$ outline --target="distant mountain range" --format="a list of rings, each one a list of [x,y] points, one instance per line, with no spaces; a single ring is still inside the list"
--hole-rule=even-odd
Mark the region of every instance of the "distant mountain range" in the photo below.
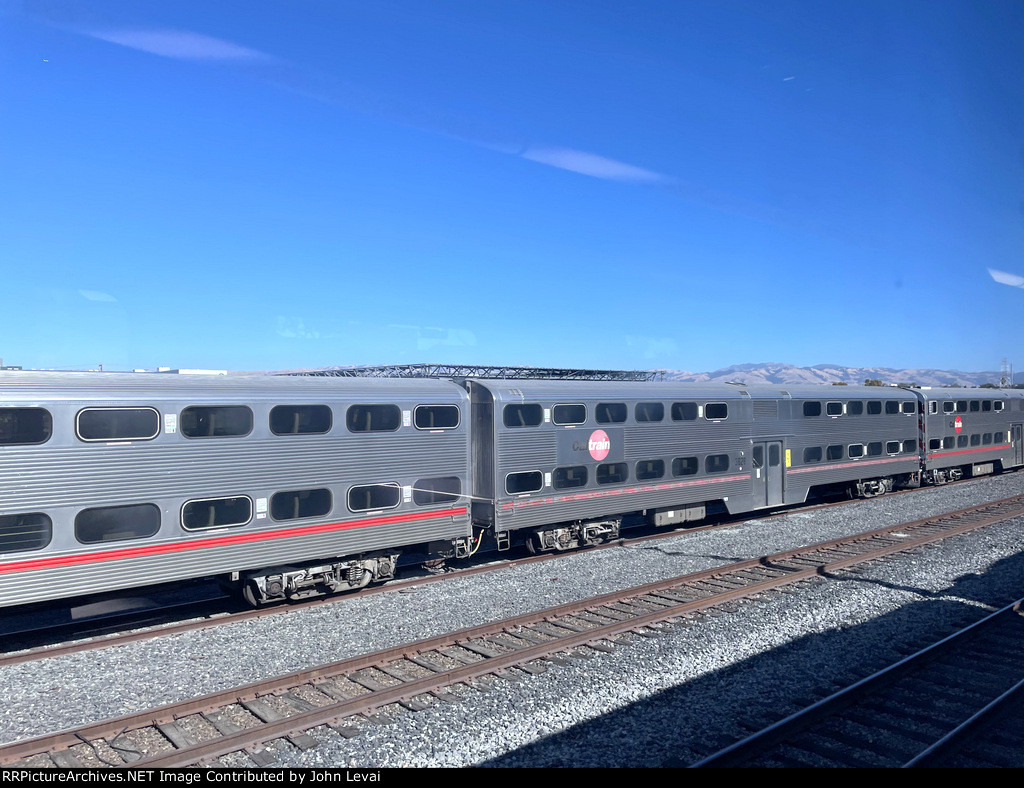
[[[767,362],[754,364],[738,364],[714,371],[697,373],[673,370],[663,370],[665,380],[688,382],[741,382],[749,385],[760,384],[830,384],[840,382],[852,385],[862,385],[867,380],[878,380],[885,384],[911,383],[920,386],[940,387],[949,386],[974,387],[987,383],[999,385],[1000,373],[995,371],[967,372],[956,370],[912,369],[896,369],[880,367],[863,368],[824,364],[807,367],[799,367],[780,362]],[[1019,381],[1022,375],[1016,375]]]

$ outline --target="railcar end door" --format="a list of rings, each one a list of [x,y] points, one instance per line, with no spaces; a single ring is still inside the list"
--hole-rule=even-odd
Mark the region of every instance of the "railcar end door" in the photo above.
[[[1013,445],[1014,453],[1014,465],[1020,465],[1024,464],[1024,440],[1022,440],[1022,424],[1013,424],[1011,427],[1011,441]]]

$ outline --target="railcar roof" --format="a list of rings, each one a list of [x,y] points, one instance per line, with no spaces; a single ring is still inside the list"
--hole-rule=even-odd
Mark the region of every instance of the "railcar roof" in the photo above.
[[[563,398],[586,400],[615,398],[632,399],[741,399],[785,398],[798,399],[905,399],[914,397],[913,392],[895,387],[835,386],[801,384],[793,386],[760,384],[754,385],[678,382],[563,381],[539,380],[489,380],[472,380],[490,391],[498,401],[520,401],[524,399],[549,400]]]
[[[14,371],[0,373],[0,399],[35,397],[50,400],[92,397],[100,394],[110,397],[136,398],[146,391],[158,397],[228,397],[239,400],[272,398],[285,396],[334,398],[365,397],[380,401],[390,396],[403,398],[420,397],[443,401],[461,401],[467,398],[465,390],[450,381],[427,379],[330,378],[295,376],[278,376],[266,374],[217,376],[152,373],[47,372]]]

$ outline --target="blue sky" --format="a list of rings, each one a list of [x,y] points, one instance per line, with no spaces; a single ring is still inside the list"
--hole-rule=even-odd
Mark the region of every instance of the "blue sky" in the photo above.
[[[1003,357],[1024,369],[1024,290],[994,280],[988,269],[1024,276],[1024,2],[769,2],[330,0],[175,2],[0,2],[0,254],[6,298],[0,317],[0,358],[26,367],[127,369],[160,365],[248,370],[416,362],[706,370],[748,361],[995,370]]]

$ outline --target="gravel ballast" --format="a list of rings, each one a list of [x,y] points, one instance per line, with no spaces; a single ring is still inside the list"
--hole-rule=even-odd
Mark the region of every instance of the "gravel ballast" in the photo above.
[[[356,738],[346,739],[325,728],[313,731],[321,745],[303,752],[282,741],[270,746],[280,765],[320,767],[469,766],[655,766],[691,762],[760,724],[795,710],[796,704],[860,678],[932,634],[1020,595],[1024,519],[947,540],[933,547],[738,606],[738,611],[697,618],[656,638],[637,638],[608,654],[598,653],[517,681],[495,680],[485,691],[465,688],[456,703],[438,703],[423,712],[396,711],[390,725],[370,725]],[[0,742],[9,742],[219,690],[323,663],[590,596],[1023,493],[1024,472],[813,511],[796,511],[772,520],[750,519],[728,527],[620,548],[567,555],[557,560],[421,586],[408,591],[342,599],[330,605],[124,646],[1,668]],[[252,765],[243,755],[223,759],[225,764]]]

